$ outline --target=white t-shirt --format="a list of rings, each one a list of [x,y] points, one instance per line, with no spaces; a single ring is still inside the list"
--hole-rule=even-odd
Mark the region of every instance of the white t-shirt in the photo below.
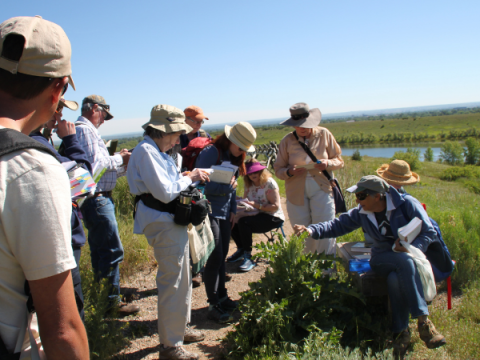
[[[251,201],[259,202],[263,205],[268,205],[269,203],[267,196],[268,191],[278,191],[279,189],[278,185],[274,179],[271,176],[264,185],[256,186],[252,183],[252,186],[249,187],[244,195],[247,198]],[[283,220],[285,220],[285,217],[281,205],[276,212],[270,214]]]
[[[71,227],[70,220],[72,207],[67,173],[61,164],[51,155],[35,149],[27,149],[14,152],[0,157],[0,335],[9,351],[19,352],[23,346],[16,341],[25,329],[27,319],[26,298],[24,291],[25,280],[38,280],[62,273],[76,267],[71,244]]]

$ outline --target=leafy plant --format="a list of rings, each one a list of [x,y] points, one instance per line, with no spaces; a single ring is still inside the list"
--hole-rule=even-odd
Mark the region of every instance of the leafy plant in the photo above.
[[[363,160],[362,159],[362,157],[359,150],[357,148],[352,155],[352,160],[359,161]]]
[[[479,142],[473,138],[469,138],[465,141],[466,149],[465,148],[464,151],[465,159],[465,163],[468,164],[474,165],[478,163],[480,159],[480,142]]]
[[[447,141],[442,145],[440,157],[442,158],[445,163],[452,165],[458,165],[463,163],[463,151],[464,151],[462,147],[458,142]]]
[[[393,157],[391,158],[392,162],[394,160],[402,160],[406,161],[409,165],[411,170],[414,171],[418,170],[420,168],[421,164],[420,159],[419,161],[420,155],[420,149],[409,148],[408,147],[406,152],[400,151],[395,152]]]
[[[424,154],[424,160],[430,162],[432,162],[434,158],[434,156],[433,151],[431,147],[428,147]]]
[[[234,332],[230,333],[227,338],[230,344],[230,356],[244,359],[249,354],[255,358],[259,357],[277,356],[282,351],[301,351],[306,344],[305,340],[311,332],[328,333],[332,341],[336,339],[344,345],[358,345],[363,341],[381,338],[386,332],[383,313],[381,324],[376,322],[367,311],[364,298],[346,279],[338,275],[326,275],[332,271],[334,258],[328,256],[309,253],[303,254],[305,233],[302,237],[291,236],[289,243],[280,236],[280,242],[256,245],[260,252],[255,256],[265,258],[271,263],[263,278],[256,283],[250,283],[251,289],[242,294],[241,307],[242,316]],[[341,329],[341,333],[336,329]]]

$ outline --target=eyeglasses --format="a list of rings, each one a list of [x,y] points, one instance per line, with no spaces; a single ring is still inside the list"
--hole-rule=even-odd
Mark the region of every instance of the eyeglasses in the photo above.
[[[355,195],[358,200],[361,201],[365,200],[369,195],[370,194],[363,192],[359,192],[361,193],[356,193]]]
[[[62,90],[61,96],[62,95],[63,96],[67,90],[68,88],[68,83],[66,83]]]
[[[190,118],[188,118],[186,119],[192,122],[200,125],[205,123],[205,122],[204,120],[198,121],[194,120]]]

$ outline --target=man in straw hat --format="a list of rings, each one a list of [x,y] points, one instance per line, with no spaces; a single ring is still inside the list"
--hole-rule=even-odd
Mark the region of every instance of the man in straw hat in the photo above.
[[[20,353],[27,358],[39,358],[35,335],[29,328],[34,328],[35,320],[27,310],[27,296],[24,289],[27,279],[41,332],[41,343],[48,359],[89,359],[87,336],[76,307],[71,271],[76,265],[72,252],[70,219],[72,206],[68,178],[64,168],[54,157],[50,149],[26,136],[51,118],[69,84],[75,88],[71,75],[71,46],[67,36],[61,27],[38,16],[11,18],[0,24],[0,161],[0,261],[2,269],[0,273],[0,358],[10,353]]]
[[[62,113],[64,106],[75,111],[79,107],[77,102],[67,100],[61,98],[55,112],[50,120],[44,125],[48,135],[56,128],[58,137],[63,141],[62,146],[64,150],[64,156],[60,155],[52,144],[49,143],[49,139],[41,131],[42,126],[31,133],[30,137],[38,141],[51,149],[54,153],[57,159],[62,163],[74,161],[78,164],[82,165],[91,173],[91,165],[88,160],[85,153],[79,144],[76,136],[75,125],[71,122],[62,119]],[[78,208],[74,202],[72,206],[71,226],[72,232],[72,244],[73,252],[77,266],[71,271],[76,295],[77,304],[82,320],[84,320],[83,299],[83,294],[79,267],[79,263],[81,255],[81,248],[85,245],[86,239],[82,224],[78,215]]]
[[[92,266],[97,280],[107,279],[110,286],[110,307],[116,309],[120,315],[129,315],[137,312],[141,309],[135,304],[121,304],[120,299],[120,283],[119,265],[123,260],[124,252],[121,240],[119,235],[117,222],[115,216],[115,208],[112,198],[112,192],[116,185],[117,177],[117,168],[128,163],[131,153],[126,149],[121,150],[119,154],[111,156],[97,129],[105,122],[113,118],[110,107],[102,96],[96,95],[91,95],[84,98],[82,104],[82,114],[75,123],[78,140],[91,164],[99,163],[107,170],[98,182],[94,196],[85,200],[81,208],[85,226],[88,230],[88,241],[90,246]]]
[[[160,343],[160,359],[198,359],[198,355],[188,352],[183,346],[184,341],[201,341],[205,337],[203,333],[185,325],[190,322],[191,300],[191,289],[189,257],[188,227],[175,224],[173,214],[177,209],[175,199],[195,181],[208,181],[208,174],[198,169],[183,176],[178,170],[173,160],[166,152],[179,143],[179,135],[190,132],[192,128],[186,123],[184,114],[179,108],[162,104],[152,108],[150,120],[144,126],[144,140],[137,145],[130,160],[127,172],[127,177],[131,193],[136,194],[136,210],[134,228],[134,233],[145,235],[154,252],[158,265],[157,277],[158,303],[158,331]]]
[[[300,234],[306,231],[315,239],[341,236],[351,232],[361,227],[370,235],[374,242],[372,248],[372,256],[370,262],[373,271],[379,275],[387,278],[387,282],[392,311],[392,321],[394,337],[393,347],[400,353],[405,352],[410,342],[409,321],[409,315],[417,319],[419,335],[429,349],[446,345],[445,337],[438,332],[432,322],[427,318],[429,314],[423,291],[422,284],[414,261],[405,247],[401,246],[398,237],[398,229],[409,223],[411,219],[418,217],[422,222],[422,229],[411,245],[425,253],[428,247],[436,238],[436,232],[422,206],[416,199],[409,195],[400,195],[396,189],[379,177],[374,175],[366,175],[356,184],[346,190],[356,195],[356,201],[359,206],[331,221],[306,226],[300,225],[295,226],[296,233]]]

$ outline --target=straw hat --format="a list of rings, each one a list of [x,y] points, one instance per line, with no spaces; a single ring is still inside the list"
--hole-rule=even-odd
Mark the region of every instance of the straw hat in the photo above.
[[[389,184],[402,186],[403,185],[411,185],[417,183],[420,179],[419,175],[415,172],[411,172],[410,167],[408,163],[402,160],[395,160],[388,164],[384,164],[379,168],[376,171],[378,175],[389,183]]]
[[[236,124],[232,127],[225,125],[225,134],[228,139],[233,143],[238,146],[242,149],[247,152],[252,152],[256,150],[253,144],[256,138],[256,132],[252,125],[247,122],[241,122]]]
[[[183,111],[173,106],[161,104],[153,107],[151,111],[151,116],[149,121],[142,126],[143,129],[147,129],[149,126],[155,129],[168,133],[183,131],[187,134],[193,130],[190,126],[185,123],[185,116]]]

